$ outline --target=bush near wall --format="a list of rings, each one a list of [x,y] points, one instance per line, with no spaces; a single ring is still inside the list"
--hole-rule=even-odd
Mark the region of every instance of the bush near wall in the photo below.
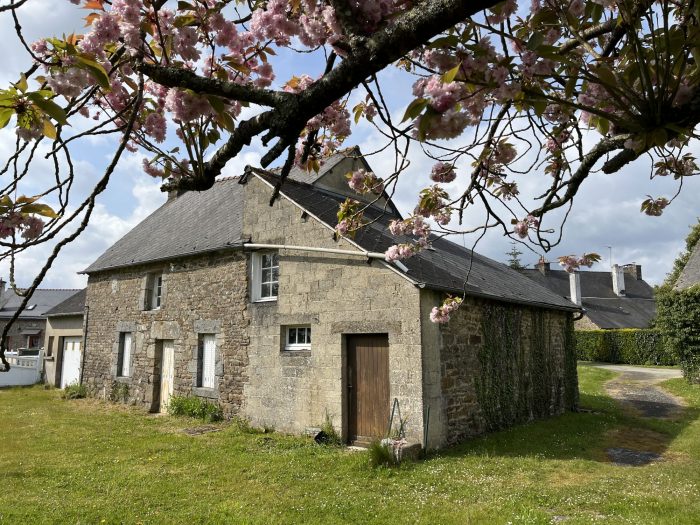
[[[657,291],[656,297],[657,303],[657,325],[664,335],[664,341],[668,352],[671,352],[678,356],[678,362],[683,370],[684,376],[690,383],[700,383],[700,284],[687,289],[679,291],[669,289],[665,287]]]
[[[575,333],[576,337],[577,357],[582,360],[639,365],[672,365],[677,363],[673,353],[669,352],[661,332],[655,329],[622,329],[620,330],[580,330]]]

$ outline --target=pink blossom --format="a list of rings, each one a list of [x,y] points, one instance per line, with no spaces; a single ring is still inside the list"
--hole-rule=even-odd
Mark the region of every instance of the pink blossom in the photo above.
[[[449,183],[455,180],[456,176],[454,165],[441,162],[436,163],[432,168],[430,177],[434,182],[443,183]]]
[[[44,222],[40,219],[36,217],[31,216],[24,219],[24,225],[25,229],[22,233],[22,237],[27,240],[33,240],[39,237],[43,230],[44,226]]]

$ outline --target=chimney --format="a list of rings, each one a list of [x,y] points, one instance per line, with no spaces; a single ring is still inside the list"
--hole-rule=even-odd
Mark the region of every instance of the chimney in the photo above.
[[[543,256],[541,256],[536,266],[536,267],[543,275],[547,275],[547,274],[550,270],[550,263],[545,260]]]
[[[6,282],[0,276],[0,305],[2,305],[2,300],[3,302],[4,297]]]
[[[570,300],[578,306],[582,305],[581,291],[580,278],[580,274],[577,270],[569,274],[570,288]]]
[[[625,291],[624,268],[616,264],[612,268],[612,278],[613,290],[616,295],[621,297],[625,296]]]
[[[642,269],[641,265],[639,265],[632,263],[623,266],[625,272],[633,276],[637,280],[642,280]]]

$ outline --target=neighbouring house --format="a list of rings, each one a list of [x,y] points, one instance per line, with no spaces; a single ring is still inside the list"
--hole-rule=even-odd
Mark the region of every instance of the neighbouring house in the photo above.
[[[613,265],[610,271],[578,271],[571,273],[561,270],[552,270],[548,262],[540,260],[534,269],[520,270],[526,276],[584,309],[585,315],[576,321],[575,329],[601,329],[649,328],[656,314],[656,305],[653,288],[642,279],[642,267],[636,264],[620,265]]]
[[[388,221],[401,216],[385,194],[364,214],[372,222],[352,239],[335,235],[338,205],[348,196],[365,200],[348,188],[344,174],[360,167],[370,169],[356,148],[328,158],[319,174],[293,171],[274,204],[269,205],[276,174],[249,168],[243,176],[220,179],[210,191],[169,195],[168,201],[88,266],[86,346],[83,381],[93,393],[106,397],[116,383],[124,386],[131,401],[154,411],[164,410],[171,395],[196,395],[220,404],[227,415],[246,418],[254,425],[295,433],[312,433],[328,418],[346,441],[361,444],[387,434],[392,406],[397,402],[408,438],[431,448],[447,445],[481,433],[536,418],[558,414],[575,406],[578,394],[572,317],[580,308],[506,266],[441,238],[413,258],[394,263],[385,262],[383,252],[398,241],[387,232]],[[463,305],[444,326],[429,322],[430,310],[448,294],[467,294]]]
[[[83,333],[86,288],[75,293],[65,300],[46,312],[46,332],[44,342],[44,357],[45,383],[61,388],[79,382],[84,332]]]
[[[43,346],[46,327],[46,313],[57,305],[77,292],[75,289],[37,289],[32,295],[25,308],[11,327],[6,339],[6,347],[11,353],[19,350],[31,352],[37,351]],[[19,308],[24,298],[18,295],[11,289],[6,289],[6,282],[0,278],[0,330],[3,329]]]
[[[686,263],[683,269],[678,277],[674,286],[674,289],[679,290],[684,290],[696,285],[700,284],[700,241],[695,246]]]

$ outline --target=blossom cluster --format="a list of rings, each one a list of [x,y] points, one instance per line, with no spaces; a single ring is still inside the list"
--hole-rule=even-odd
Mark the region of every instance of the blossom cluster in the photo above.
[[[22,214],[15,211],[11,211],[6,215],[0,218],[0,239],[11,237],[19,233],[26,240],[34,240],[40,236],[45,225],[43,220],[35,216]]]
[[[566,272],[571,273],[584,266],[589,267],[600,260],[600,256],[595,253],[587,253],[580,257],[572,255],[563,256],[558,258],[559,264],[563,267]]]
[[[447,323],[450,319],[450,315],[460,307],[463,301],[461,297],[456,297],[448,296],[440,307],[433,307],[430,314],[430,320],[434,323],[442,324]]]
[[[525,218],[519,221],[513,221],[514,225],[514,232],[518,237],[523,238],[527,237],[530,229],[539,227],[539,219],[531,215],[527,215]]]
[[[373,193],[374,194],[381,195],[384,190],[384,183],[382,179],[378,177],[372,172],[368,172],[364,169],[360,169],[349,173],[346,176],[350,188],[361,194]]]

